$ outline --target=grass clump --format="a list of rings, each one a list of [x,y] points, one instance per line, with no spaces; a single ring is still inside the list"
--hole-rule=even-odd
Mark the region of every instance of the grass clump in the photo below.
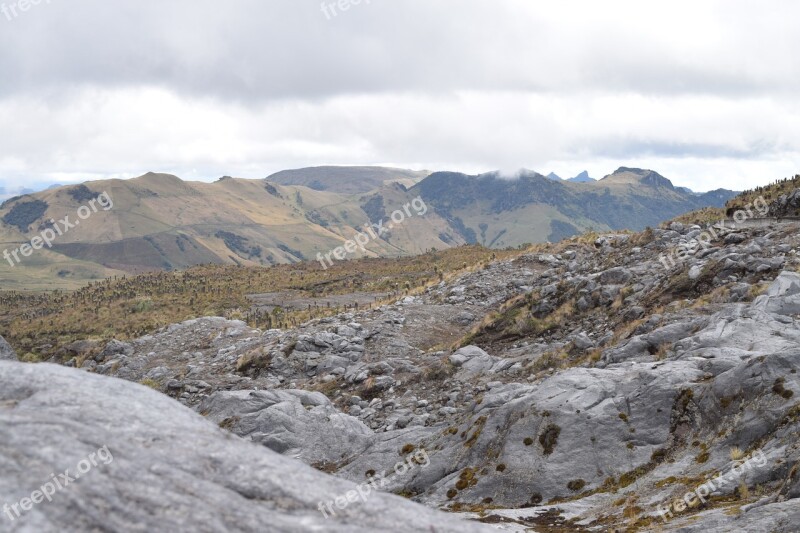
[[[160,384],[156,381],[152,379],[149,378],[145,378],[140,381],[139,380],[139,384],[143,385],[155,390],[160,391]]]
[[[730,459],[734,461],[738,461],[742,459],[745,455],[745,452],[740,448],[736,446],[735,446],[730,449]]]

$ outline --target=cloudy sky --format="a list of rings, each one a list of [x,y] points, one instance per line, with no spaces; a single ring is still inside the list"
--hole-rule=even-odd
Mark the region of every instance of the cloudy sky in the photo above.
[[[175,173],[185,179],[211,181],[223,175],[260,179],[279,169],[326,164],[382,164],[419,169],[475,171],[528,168],[569,177],[585,169],[598,178],[622,165],[654,168],[677,183],[699,190],[749,187],[800,172],[800,3],[789,1],[674,1],[658,3],[637,1],[427,0],[340,0],[324,0],[159,0],[45,0],[23,12],[17,0],[0,1],[0,186],[82,181],[110,177],[132,177],[150,170]]]

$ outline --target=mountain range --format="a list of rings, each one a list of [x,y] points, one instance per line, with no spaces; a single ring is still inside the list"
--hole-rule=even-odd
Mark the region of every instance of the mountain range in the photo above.
[[[12,198],[0,205],[0,249],[15,250],[52,225],[52,221],[73,213],[103,191],[113,199],[113,209],[99,211],[53,241],[52,249],[39,250],[19,264],[0,263],[0,288],[73,288],[93,279],[156,270],[174,270],[200,264],[272,265],[313,259],[338,247],[368,225],[388,221],[391,214],[419,197],[428,207],[423,217],[413,213],[379,238],[371,239],[364,253],[358,251],[351,256],[394,257],[474,243],[496,248],[514,247],[527,243],[555,241],[587,231],[640,230],[694,209],[721,206],[735,194],[725,189],[698,195],[675,187],[655,171],[623,167],[600,180],[587,182],[554,181],[534,171],[523,170],[512,180],[496,172],[473,176],[452,172],[433,173],[378,167],[321,167],[280,172],[260,181],[224,177],[213,183],[187,182],[173,175],[150,173],[131,180],[106,180],[56,188]]]

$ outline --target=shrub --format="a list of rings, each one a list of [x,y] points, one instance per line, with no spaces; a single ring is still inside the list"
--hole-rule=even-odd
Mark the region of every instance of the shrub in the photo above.
[[[553,451],[557,443],[561,428],[556,425],[551,423],[546,427],[544,431],[539,437],[539,441],[544,451],[544,455],[550,455]]]
[[[99,193],[92,192],[89,188],[82,184],[77,186],[73,187],[68,190],[68,194],[77,202],[82,203],[89,201],[98,197]]]
[[[409,454],[415,450],[416,446],[412,444],[408,443],[410,444],[405,444],[400,451],[400,455],[405,455]]]
[[[570,481],[567,485],[567,487],[571,490],[575,492],[579,491],[585,487],[586,483],[583,479],[577,479]]]
[[[49,206],[46,202],[39,200],[17,203],[2,219],[4,223],[16,227],[23,233],[27,232],[31,224],[42,217],[45,213]]]
[[[659,463],[663,461],[666,457],[667,453],[665,449],[656,449],[651,455],[651,461],[657,463]]]
[[[781,377],[776,379],[773,385],[772,390],[775,394],[779,395],[785,399],[791,398],[794,394],[792,390],[785,389],[784,385],[785,381],[785,378]]]
[[[262,370],[268,368],[271,362],[271,357],[261,348],[257,348],[247,352],[239,357],[237,361],[236,368],[236,372],[245,372],[251,369]]]

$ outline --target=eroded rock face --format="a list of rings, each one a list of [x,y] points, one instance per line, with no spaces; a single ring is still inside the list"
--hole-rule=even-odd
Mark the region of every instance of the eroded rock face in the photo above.
[[[16,354],[12,347],[0,336],[0,360],[16,360],[17,358]]]
[[[78,464],[105,445],[112,460],[102,461],[51,497],[53,502],[43,501],[12,522],[5,513],[0,518],[2,531],[38,532],[71,531],[244,531],[249,532],[364,531],[474,532],[492,530],[477,523],[465,521],[385,493],[373,493],[325,519],[317,505],[345,495],[356,485],[321,473],[260,446],[234,436],[166,396],[139,385],[58,366],[0,362],[0,502],[16,503],[52,479],[52,474],[69,470],[73,478]]]

